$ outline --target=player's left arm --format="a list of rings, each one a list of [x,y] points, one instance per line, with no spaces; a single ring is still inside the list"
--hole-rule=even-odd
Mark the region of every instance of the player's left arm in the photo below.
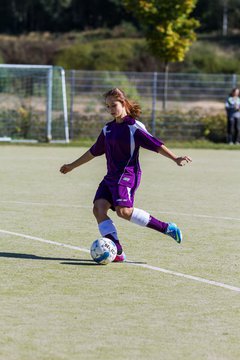
[[[161,140],[151,135],[141,123],[137,121],[137,124],[141,124],[141,129],[139,125],[138,126],[138,128],[135,133],[135,139],[138,144],[144,148],[161,154],[162,155],[172,160],[179,166],[183,166],[187,163],[191,162],[193,160],[188,156],[183,156],[179,157],[166,147]]]
[[[164,156],[172,160],[179,166],[183,166],[188,163],[193,161],[192,160],[189,156],[181,156],[179,157],[176,155],[164,145],[161,145],[158,149],[158,153],[159,153]]]

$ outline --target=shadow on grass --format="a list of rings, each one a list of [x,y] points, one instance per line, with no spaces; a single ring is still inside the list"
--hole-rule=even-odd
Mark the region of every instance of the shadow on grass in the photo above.
[[[21,259],[34,260],[38,260],[57,261],[65,261],[60,264],[82,265],[97,265],[93,260],[89,259],[84,259],[68,258],[48,257],[37,256],[32,254],[14,253],[4,252],[0,252],[0,259],[1,257],[8,258]]]
[[[38,260],[57,261],[61,261],[61,264],[66,265],[71,265],[80,266],[78,265],[85,266],[91,266],[100,265],[95,262],[91,259],[84,259],[68,258],[48,257],[37,256],[32,254],[14,253],[4,252],[0,252],[0,259],[1,257],[8,258],[21,259],[34,260]],[[134,261],[125,261],[125,263],[134,264],[146,264],[146,262]],[[119,263],[114,263],[117,264],[122,264],[122,262],[117,262]]]
[[[75,262],[61,262],[61,264],[65,265],[84,266],[91,266],[100,265],[92,260],[81,260],[76,262],[76,260],[75,258]]]
[[[71,265],[76,265],[74,266],[83,265],[104,265],[102,264],[98,264],[94,262],[92,263],[84,263],[84,261],[84,260],[80,262],[64,262],[60,264]],[[123,262],[114,262],[115,265],[122,264],[147,264],[146,262],[134,261],[125,261]],[[92,260],[85,260],[85,261],[89,261],[89,262]]]

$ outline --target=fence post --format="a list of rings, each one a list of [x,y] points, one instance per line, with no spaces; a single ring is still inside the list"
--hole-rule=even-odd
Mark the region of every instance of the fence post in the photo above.
[[[70,139],[72,140],[74,136],[73,127],[73,112],[74,104],[75,86],[75,70],[71,70],[70,73]]]
[[[167,108],[168,92],[168,87],[169,71],[169,64],[167,63],[165,64],[164,73],[164,80],[163,97],[163,103],[162,108],[164,112]]]
[[[49,68],[47,78],[47,102],[46,106],[47,120],[47,140],[49,143],[52,139],[52,96],[53,78],[53,67]]]
[[[152,115],[151,119],[152,135],[154,135],[155,137],[156,129],[156,112],[157,94],[157,72],[154,72],[153,75],[152,92]]]
[[[237,84],[237,76],[238,75],[234,74],[232,76],[232,88],[236,88]]]
[[[64,120],[64,127],[65,139],[66,143],[69,143],[69,132],[68,119],[67,102],[66,82],[65,75],[65,70],[62,68],[60,69],[61,73],[62,91],[63,104]]]

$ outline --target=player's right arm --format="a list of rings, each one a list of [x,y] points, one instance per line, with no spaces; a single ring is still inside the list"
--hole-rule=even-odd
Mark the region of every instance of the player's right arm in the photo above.
[[[93,159],[95,157],[89,150],[86,152],[80,157],[71,163],[67,164],[65,164],[60,168],[60,172],[64,174],[65,174],[73,170],[73,169],[86,163]]]
[[[103,131],[101,131],[100,135],[99,135],[97,140],[93,146],[79,158],[71,163],[67,164],[65,164],[60,168],[60,172],[64,174],[65,174],[73,170],[73,169],[86,163],[93,159],[94,157],[99,156],[105,153],[105,137]]]

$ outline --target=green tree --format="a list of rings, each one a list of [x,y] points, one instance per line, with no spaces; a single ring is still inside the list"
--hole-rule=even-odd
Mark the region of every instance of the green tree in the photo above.
[[[166,104],[169,63],[179,61],[183,61],[186,53],[189,49],[196,36],[194,31],[199,25],[198,21],[190,17],[190,15],[194,8],[197,0],[152,0],[148,1],[142,0],[124,0],[124,4],[128,10],[134,14],[143,26],[150,51],[158,58],[162,60],[164,64],[165,79],[164,86],[164,96],[163,107],[165,110]]]
[[[240,0],[216,0],[212,1],[206,0],[198,0],[196,7],[193,13],[196,18],[200,20],[201,24],[199,31],[202,32],[209,32],[216,31],[224,36],[225,36],[231,32],[231,30],[239,29],[240,15]]]
[[[93,29],[101,27],[107,27],[111,28],[119,24],[123,21],[131,21],[131,16],[127,14],[125,9],[122,5],[120,0],[46,0],[0,0],[0,6],[1,18],[0,27],[0,31],[3,32],[19,34],[31,31],[56,31],[58,32],[76,30]]]

